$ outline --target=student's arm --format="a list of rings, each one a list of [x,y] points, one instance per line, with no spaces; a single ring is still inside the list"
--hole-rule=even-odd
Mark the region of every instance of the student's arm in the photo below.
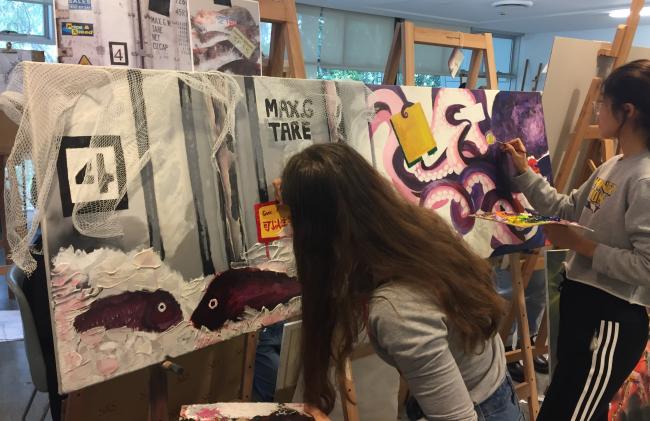
[[[441,312],[399,302],[394,307],[384,299],[376,299],[369,320],[369,328],[379,352],[389,356],[407,382],[410,391],[418,402],[427,420],[472,421],[478,419],[472,400],[456,363],[449,349],[447,339],[447,328]]]
[[[583,184],[578,189],[574,189],[569,195],[561,194],[542,176],[533,172],[529,167],[524,173],[514,178],[514,183],[526,197],[536,211],[544,215],[551,216],[558,216],[563,219],[574,221],[578,220],[588,198],[596,172]]]
[[[579,219],[581,211],[587,200],[595,174],[577,190],[573,190],[569,195],[560,194],[542,176],[533,172],[528,165],[526,148],[519,138],[515,140],[501,144],[501,150],[511,156],[512,161],[520,174],[512,180],[535,209],[542,214],[549,216],[558,216],[564,219],[575,221]]]
[[[628,206],[625,216],[625,222],[626,230],[633,248],[629,249],[622,249],[600,244],[596,245],[594,253],[592,266],[594,270],[615,279],[634,285],[650,286],[650,179],[641,179],[630,190],[628,194]]]

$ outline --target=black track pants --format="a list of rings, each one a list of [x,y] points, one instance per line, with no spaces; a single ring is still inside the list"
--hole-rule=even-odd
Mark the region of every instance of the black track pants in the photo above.
[[[560,322],[558,344],[558,362],[537,421],[566,421],[607,420],[608,404],[639,361],[648,341],[648,316],[645,308],[617,298],[599,289],[580,283],[565,279],[561,287],[560,304]]]

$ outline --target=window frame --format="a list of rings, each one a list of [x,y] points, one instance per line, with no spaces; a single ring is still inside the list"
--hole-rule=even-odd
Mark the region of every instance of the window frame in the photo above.
[[[54,10],[54,0],[8,0],[11,1],[21,3],[26,3],[39,4],[43,5],[43,31],[44,35],[16,34],[4,33],[0,33],[0,41],[4,42],[38,44],[52,45],[56,45]]]

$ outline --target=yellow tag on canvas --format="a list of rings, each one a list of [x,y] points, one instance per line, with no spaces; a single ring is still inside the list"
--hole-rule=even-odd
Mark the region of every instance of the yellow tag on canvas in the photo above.
[[[289,226],[290,220],[288,207],[281,205],[280,206],[276,200],[272,202],[260,203],[255,205],[255,214],[257,227],[258,241],[262,243],[276,240],[285,236],[285,227]]]
[[[256,49],[256,45],[252,42],[237,28],[233,27],[230,34],[229,40],[248,60],[252,56]]]
[[[432,155],[437,149],[437,145],[429,126],[421,104],[416,103],[407,107],[400,113],[396,114],[391,117],[391,122],[392,126],[403,152],[408,166],[412,166],[422,160],[423,155],[427,154]]]

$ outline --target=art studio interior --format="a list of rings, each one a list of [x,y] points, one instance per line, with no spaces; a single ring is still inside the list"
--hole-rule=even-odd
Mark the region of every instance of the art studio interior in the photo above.
[[[0,166],[4,180],[0,197],[0,421],[642,421],[650,419],[650,2],[631,0],[0,0]]]

